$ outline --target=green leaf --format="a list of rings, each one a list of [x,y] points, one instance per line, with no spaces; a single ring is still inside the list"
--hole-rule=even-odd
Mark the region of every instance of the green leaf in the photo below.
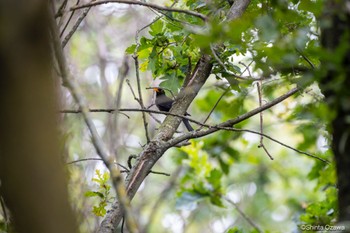
[[[106,206],[106,204],[102,205],[96,206],[93,206],[93,210],[92,212],[97,216],[101,217],[105,216],[106,212],[107,212],[105,208]]]
[[[233,76],[232,75],[225,72],[222,73],[223,75],[229,83],[232,89],[238,91],[240,91],[240,85],[239,87],[240,82]]]
[[[98,196],[96,197],[104,198],[104,194],[100,192],[94,191],[87,191],[86,193],[85,191],[85,196],[88,197],[93,197]]]
[[[179,79],[178,78],[175,71],[170,73],[166,74],[160,79],[163,80],[159,85],[160,87],[164,87],[170,89],[174,94],[177,93],[180,87]]]
[[[304,11],[313,13],[316,17],[321,15],[323,7],[322,1],[308,0],[301,0],[299,6],[298,4],[298,9]]]
[[[231,228],[225,233],[243,233],[245,232],[237,227],[233,227],[235,228]]]
[[[312,203],[306,208],[305,213],[300,216],[300,220],[305,223],[313,225],[329,225],[333,223],[336,219],[338,215],[337,200],[337,189],[334,187],[329,187],[326,191],[326,196],[324,200],[322,201]]]
[[[315,160],[315,164],[314,165],[310,171],[308,175],[308,179],[312,180],[315,179],[319,178],[320,174],[320,172],[324,167],[325,166],[324,162],[318,161],[320,160]]]
[[[136,48],[136,44],[133,44],[127,48],[126,51],[127,54],[133,54],[134,53]]]
[[[220,196],[214,195],[216,196],[210,196],[210,202],[215,205],[219,207],[224,207],[223,202],[222,204],[222,200]]]
[[[155,35],[163,33],[164,24],[162,20],[160,19],[158,20],[151,25],[150,28],[151,30],[148,32],[153,36],[157,36]]]
[[[223,160],[220,156],[218,159],[220,166],[220,167],[226,176],[227,175],[229,174],[229,168],[230,168],[229,164],[228,164],[224,161]]]
[[[221,181],[222,173],[221,171],[217,169],[213,169],[210,173],[209,177],[207,179],[211,185],[212,185],[214,189],[217,189],[221,187]]]

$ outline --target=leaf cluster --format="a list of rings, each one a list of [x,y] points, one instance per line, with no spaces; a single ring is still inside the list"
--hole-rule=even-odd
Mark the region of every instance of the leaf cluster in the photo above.
[[[180,189],[178,192],[179,197],[176,204],[177,208],[193,209],[199,201],[209,198],[211,203],[217,206],[223,207],[221,196],[222,196],[224,192],[223,187],[221,182],[221,178],[223,175],[221,169],[215,168],[210,163],[208,154],[200,148],[204,147],[203,146],[203,142],[195,143],[197,142],[192,142],[191,146],[186,146],[188,147],[182,149],[187,155],[186,159],[182,160],[182,163],[186,165],[188,169],[185,176],[182,179],[180,183]]]
[[[90,198],[93,197],[98,197],[99,200],[98,205],[94,205],[92,211],[96,216],[103,217],[106,213],[107,212],[106,208],[111,198],[110,195],[110,191],[111,187],[108,183],[110,176],[108,172],[104,172],[103,175],[100,170],[96,169],[95,173],[96,177],[92,178],[92,181],[98,185],[98,187],[97,191],[86,191],[85,196]]]

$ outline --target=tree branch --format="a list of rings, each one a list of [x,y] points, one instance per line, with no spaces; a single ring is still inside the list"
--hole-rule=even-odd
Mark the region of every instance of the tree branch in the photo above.
[[[207,18],[205,15],[189,10],[180,9],[176,8],[172,8],[161,6],[156,4],[143,2],[139,1],[125,0],[104,0],[106,1],[101,1],[91,2],[89,3],[76,6],[70,8],[71,11],[78,9],[100,5],[110,3],[118,3],[132,5],[138,5],[152,8],[158,10],[171,12],[175,12],[182,13],[194,16],[199,18],[206,22]]]
[[[182,120],[181,118],[172,116],[167,116],[155,136],[144,148],[138,157],[137,161],[127,177],[126,181],[127,189],[127,193],[130,199],[134,197],[138,189],[153,166],[169,147],[167,147],[167,141],[170,140]],[[203,54],[197,63],[196,68],[192,75],[191,79],[186,87],[181,90],[170,111],[170,112],[175,114],[184,115],[187,109],[211,73],[212,67],[212,57],[207,54]],[[122,217],[122,212],[118,203],[114,203],[111,209],[107,213],[105,218],[101,224],[98,232],[103,233],[116,232],[117,227]],[[241,16],[250,2],[250,0],[236,0],[233,5],[236,7],[237,13],[234,13],[234,17],[230,16],[230,19]],[[206,17],[201,15],[202,19],[206,20]],[[231,8],[231,15],[233,10],[232,8]]]
[[[168,142],[173,144],[167,146],[171,147],[177,145],[183,141],[194,138],[199,138],[213,133],[220,130],[224,130],[240,132],[246,132],[260,135],[273,141],[300,154],[304,154],[308,156],[319,160],[326,163],[330,162],[309,153],[296,149],[273,138],[263,133],[245,129],[238,129],[230,127],[221,127],[220,125],[227,123],[225,122],[218,125],[209,125],[193,119],[189,117],[172,113],[170,112],[166,112],[154,110],[144,109],[122,108],[118,111],[137,112],[145,112],[157,114],[161,114],[174,116],[178,117],[182,119],[186,119],[193,123],[200,125],[202,127],[208,128],[211,132],[205,131],[199,131],[191,132],[190,136],[188,135],[189,133],[181,135],[180,137],[172,139],[172,140]],[[90,109],[91,112],[104,112],[111,113],[115,111],[115,109]],[[61,113],[81,113],[81,110],[62,110]],[[251,116],[249,111],[248,113],[250,116],[242,120],[242,121],[247,119],[261,112],[257,112]],[[264,109],[258,107],[259,111],[263,111],[266,110],[264,106]],[[255,109],[251,111],[258,111]],[[236,124],[241,122],[239,120]],[[214,131],[211,129],[218,129]],[[228,121],[234,121],[234,119]],[[176,144],[177,140],[179,142]]]
[[[264,137],[263,136],[263,112],[261,112],[259,113],[260,123],[260,131],[261,135],[260,140],[260,145],[259,143],[258,148],[263,148],[263,149],[272,161],[274,159],[268,151],[263,142]],[[259,107],[263,106],[262,105],[262,97],[260,81],[261,82],[260,80],[259,82],[257,82],[258,97],[259,101]]]
[[[195,138],[199,138],[213,133],[220,130],[223,130],[239,132],[246,132],[256,134],[269,139],[277,143],[298,153],[303,154],[308,156],[319,160],[326,163],[330,162],[307,152],[302,151],[292,147],[277,140],[263,133],[254,131],[253,130],[232,128],[233,127],[225,127],[219,126],[226,123],[226,121],[218,125],[209,125],[193,119],[189,117],[172,113],[170,112],[166,112],[154,110],[144,109],[122,108],[118,111],[137,112],[145,112],[157,114],[161,114],[174,116],[179,117],[182,119],[186,119],[193,123],[197,124],[201,126],[201,128],[205,127],[209,129],[206,131],[199,131],[199,130],[190,133],[190,136],[188,135],[189,133],[181,135],[180,137],[171,140],[168,142],[173,144],[172,145],[168,145],[170,149],[170,147],[175,146],[184,141],[190,139]],[[104,112],[111,113],[115,111],[115,109],[90,109],[91,112]],[[250,115],[248,118],[244,118],[242,121],[247,119],[267,109],[262,109],[263,106],[253,110],[251,110],[257,112],[252,115],[249,113],[251,112],[245,113]],[[67,113],[81,113],[81,110],[63,110],[60,112]],[[206,132],[213,129],[218,129],[215,131]],[[235,121],[235,119],[232,119],[228,121]],[[234,124],[240,123],[240,121]],[[178,142],[176,145],[175,141]]]
[[[220,127],[230,127],[247,119],[277,104],[288,98],[301,90],[300,88],[296,87],[291,90],[285,94],[262,106],[248,112],[234,119],[231,119],[227,121],[217,125],[205,131],[193,132],[189,132],[182,135],[167,142],[168,146],[170,147],[185,140],[192,138],[196,138],[205,136],[210,134],[219,130]]]
[[[205,124],[215,109],[221,100],[224,96],[230,89],[228,87],[221,95],[214,105],[213,107],[203,122],[203,124]],[[204,126],[202,126],[198,129],[200,129]]]
[[[62,47],[64,48],[67,44],[68,42],[76,31],[83,20],[87,15],[91,8],[90,6],[89,8],[85,9],[81,15],[80,15],[75,24],[74,24],[72,28],[69,32],[64,39],[62,43]],[[73,9],[72,11],[74,11]]]
[[[225,64],[224,64],[216,53],[214,46],[211,43],[210,45],[211,51],[213,56],[220,66],[222,66],[222,67],[226,73],[238,79],[244,80],[247,81],[253,81],[262,80],[265,78],[256,79],[251,76],[244,76],[238,75],[233,72],[232,72],[228,69],[227,68]],[[247,67],[246,68],[247,70]]]
[[[143,30],[145,27],[140,30],[137,30],[135,37],[136,43],[137,44],[134,51],[133,58],[134,59],[136,76],[138,91],[139,98],[139,103],[142,109],[145,109],[145,107],[143,103],[143,101],[141,89],[140,75],[139,70],[139,62],[137,53],[140,46],[139,38],[139,34],[141,30]],[[150,140],[148,129],[148,125],[145,112],[142,112],[142,116],[145,132],[146,140],[148,144]]]
[[[120,201],[123,212],[125,211],[126,218],[127,222],[130,232],[139,232],[138,227],[131,213],[130,200],[126,194],[124,185],[122,177],[119,168],[113,165],[113,158],[107,148],[104,144],[101,138],[98,134],[97,130],[89,114],[88,108],[82,95],[81,95],[78,87],[69,74],[68,71],[65,58],[63,53],[63,49],[61,43],[59,39],[58,28],[52,16],[50,24],[50,30],[52,35],[53,43],[53,48],[55,53],[56,61],[59,67],[60,75],[63,81],[63,85],[67,87],[82,112],[82,115],[89,130],[91,135],[92,142],[98,154],[101,158],[110,172],[114,186],[118,195],[118,200]]]

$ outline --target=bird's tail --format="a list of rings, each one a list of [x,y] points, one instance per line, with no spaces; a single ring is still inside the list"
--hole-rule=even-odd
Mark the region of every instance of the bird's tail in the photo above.
[[[184,123],[188,131],[194,131],[194,130],[187,119],[183,119],[183,123]]]

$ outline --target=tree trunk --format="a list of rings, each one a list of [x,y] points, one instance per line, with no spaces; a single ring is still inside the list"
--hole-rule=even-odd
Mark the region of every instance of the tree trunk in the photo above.
[[[4,198],[6,204],[10,210],[16,232],[35,233],[69,233],[77,230],[67,196],[67,185],[60,155],[57,125],[58,112],[55,86],[54,82],[49,30],[49,15],[47,2],[34,0],[22,1],[5,0],[0,2],[0,104],[1,108],[0,121],[0,166],[1,194]]]
[[[326,2],[324,15],[322,16],[321,25],[327,25],[322,28],[322,45],[329,55],[323,61],[322,65],[327,74],[321,79],[321,87],[331,110],[335,112],[337,116],[331,121],[332,133],[332,148],[336,163],[338,183],[339,222],[350,221],[350,118],[350,49],[349,45],[350,37],[350,24],[349,1],[340,1],[330,0]]]

